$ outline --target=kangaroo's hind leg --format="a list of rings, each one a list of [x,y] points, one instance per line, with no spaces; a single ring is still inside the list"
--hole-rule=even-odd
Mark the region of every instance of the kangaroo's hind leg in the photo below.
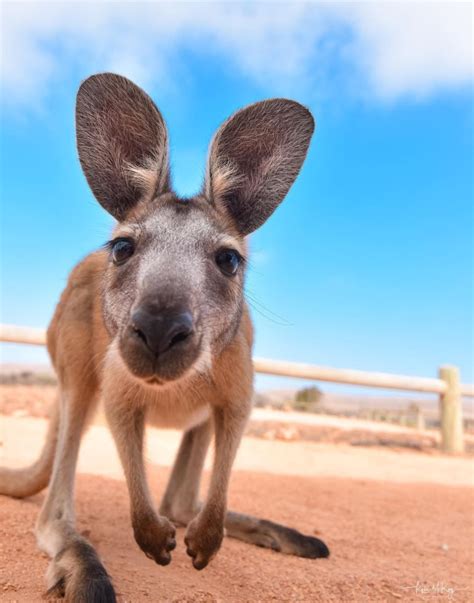
[[[36,530],[38,544],[52,559],[47,575],[48,593],[52,597],[63,596],[69,601],[84,603],[93,602],[115,602],[115,595],[112,585],[105,569],[91,544],[75,530],[74,497],[74,485],[77,460],[81,438],[88,418],[96,401],[96,387],[77,383],[74,388],[66,389],[62,388],[60,394],[60,420],[58,440],[49,490],[38,519]]]
[[[201,507],[198,500],[201,475],[212,432],[212,422],[208,422],[198,426],[187,432],[183,436],[166,491],[161,503],[160,512],[178,524],[187,525],[197,514]],[[292,528],[264,519],[228,510],[225,519],[225,527],[227,536],[258,546],[267,548],[284,553],[309,558],[329,557],[329,551],[324,542],[317,538],[303,534]]]
[[[225,524],[226,531],[228,536],[252,544],[287,554],[314,559],[329,556],[329,549],[323,541],[315,537],[306,535],[292,528],[267,520],[235,512],[229,510],[226,515]]]
[[[160,505],[160,513],[168,517],[174,522],[180,525],[187,525],[200,510],[199,493],[202,473],[207,452],[212,436],[212,424],[209,420],[184,433],[166,490]]]

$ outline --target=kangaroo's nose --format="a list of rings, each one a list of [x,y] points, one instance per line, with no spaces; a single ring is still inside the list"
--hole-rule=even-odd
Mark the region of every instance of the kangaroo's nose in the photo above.
[[[153,354],[157,356],[165,352],[178,344],[187,340],[193,334],[193,320],[190,312],[181,310],[169,310],[158,312],[142,307],[133,312],[131,319],[131,328],[135,335],[142,340]]]

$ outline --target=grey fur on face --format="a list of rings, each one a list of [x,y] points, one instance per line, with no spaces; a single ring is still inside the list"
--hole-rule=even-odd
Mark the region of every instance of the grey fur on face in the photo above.
[[[111,334],[118,337],[120,343],[119,348],[126,361],[134,361],[127,355],[127,330],[131,316],[146,300],[152,300],[157,310],[162,312],[177,306],[184,308],[191,313],[195,327],[196,345],[193,355],[196,361],[205,353],[218,354],[233,337],[239,325],[242,310],[245,263],[245,245],[241,237],[230,235],[214,209],[205,198],[199,197],[187,200],[179,199],[171,194],[166,194],[152,201],[153,210],[131,222],[124,221],[115,231],[117,237],[126,236],[134,241],[135,252],[128,262],[119,267],[109,264],[103,298],[104,319]],[[221,249],[235,249],[243,259],[238,271],[230,277],[222,273],[216,263],[216,253]]]

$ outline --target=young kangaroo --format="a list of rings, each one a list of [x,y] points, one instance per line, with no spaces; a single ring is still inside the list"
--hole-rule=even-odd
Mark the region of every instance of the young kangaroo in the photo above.
[[[232,464],[251,409],[253,375],[252,362],[252,327],[243,292],[247,251],[245,237],[265,222],[285,196],[301,168],[315,126],[310,111],[292,100],[276,99],[259,102],[236,113],[221,126],[211,143],[203,191],[191,198],[178,198],[171,189],[168,159],[168,136],[163,118],[151,99],[131,81],[114,74],[98,74],[87,79],[78,90],[76,113],[77,145],[82,169],[97,200],[118,222],[111,241],[102,250],[92,253],[73,270],[48,330],[48,348],[60,382],[57,406],[53,413],[46,442],[38,462],[23,470],[0,469],[0,493],[16,497],[29,496],[50,485],[36,528],[38,544],[52,559],[47,576],[49,594],[84,603],[116,601],[107,572],[90,543],[75,530],[73,500],[74,476],[81,437],[100,397],[121,459],[130,493],[131,520],[136,541],[145,554],[160,565],[168,565],[175,545],[175,525],[187,525],[185,543],[195,569],[203,569],[219,550],[226,529],[229,536],[284,553],[314,558],[330,555],[323,541],[278,524],[227,510],[227,492]],[[158,511],[147,485],[143,455],[145,423],[185,430],[166,491]],[[201,505],[197,498],[206,451],[213,434],[215,442],[215,456],[207,498]]]

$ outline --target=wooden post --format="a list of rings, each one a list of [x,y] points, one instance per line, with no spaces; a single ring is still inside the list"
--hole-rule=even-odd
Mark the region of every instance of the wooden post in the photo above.
[[[417,407],[416,416],[416,429],[419,431],[424,431],[426,428],[426,424],[424,415],[422,409],[419,407]]]
[[[463,425],[462,418],[462,404],[460,386],[460,379],[459,368],[452,366],[442,366],[439,370],[439,377],[445,383],[446,389],[440,396],[441,437],[441,446],[443,451],[449,453],[460,453],[464,451]]]

